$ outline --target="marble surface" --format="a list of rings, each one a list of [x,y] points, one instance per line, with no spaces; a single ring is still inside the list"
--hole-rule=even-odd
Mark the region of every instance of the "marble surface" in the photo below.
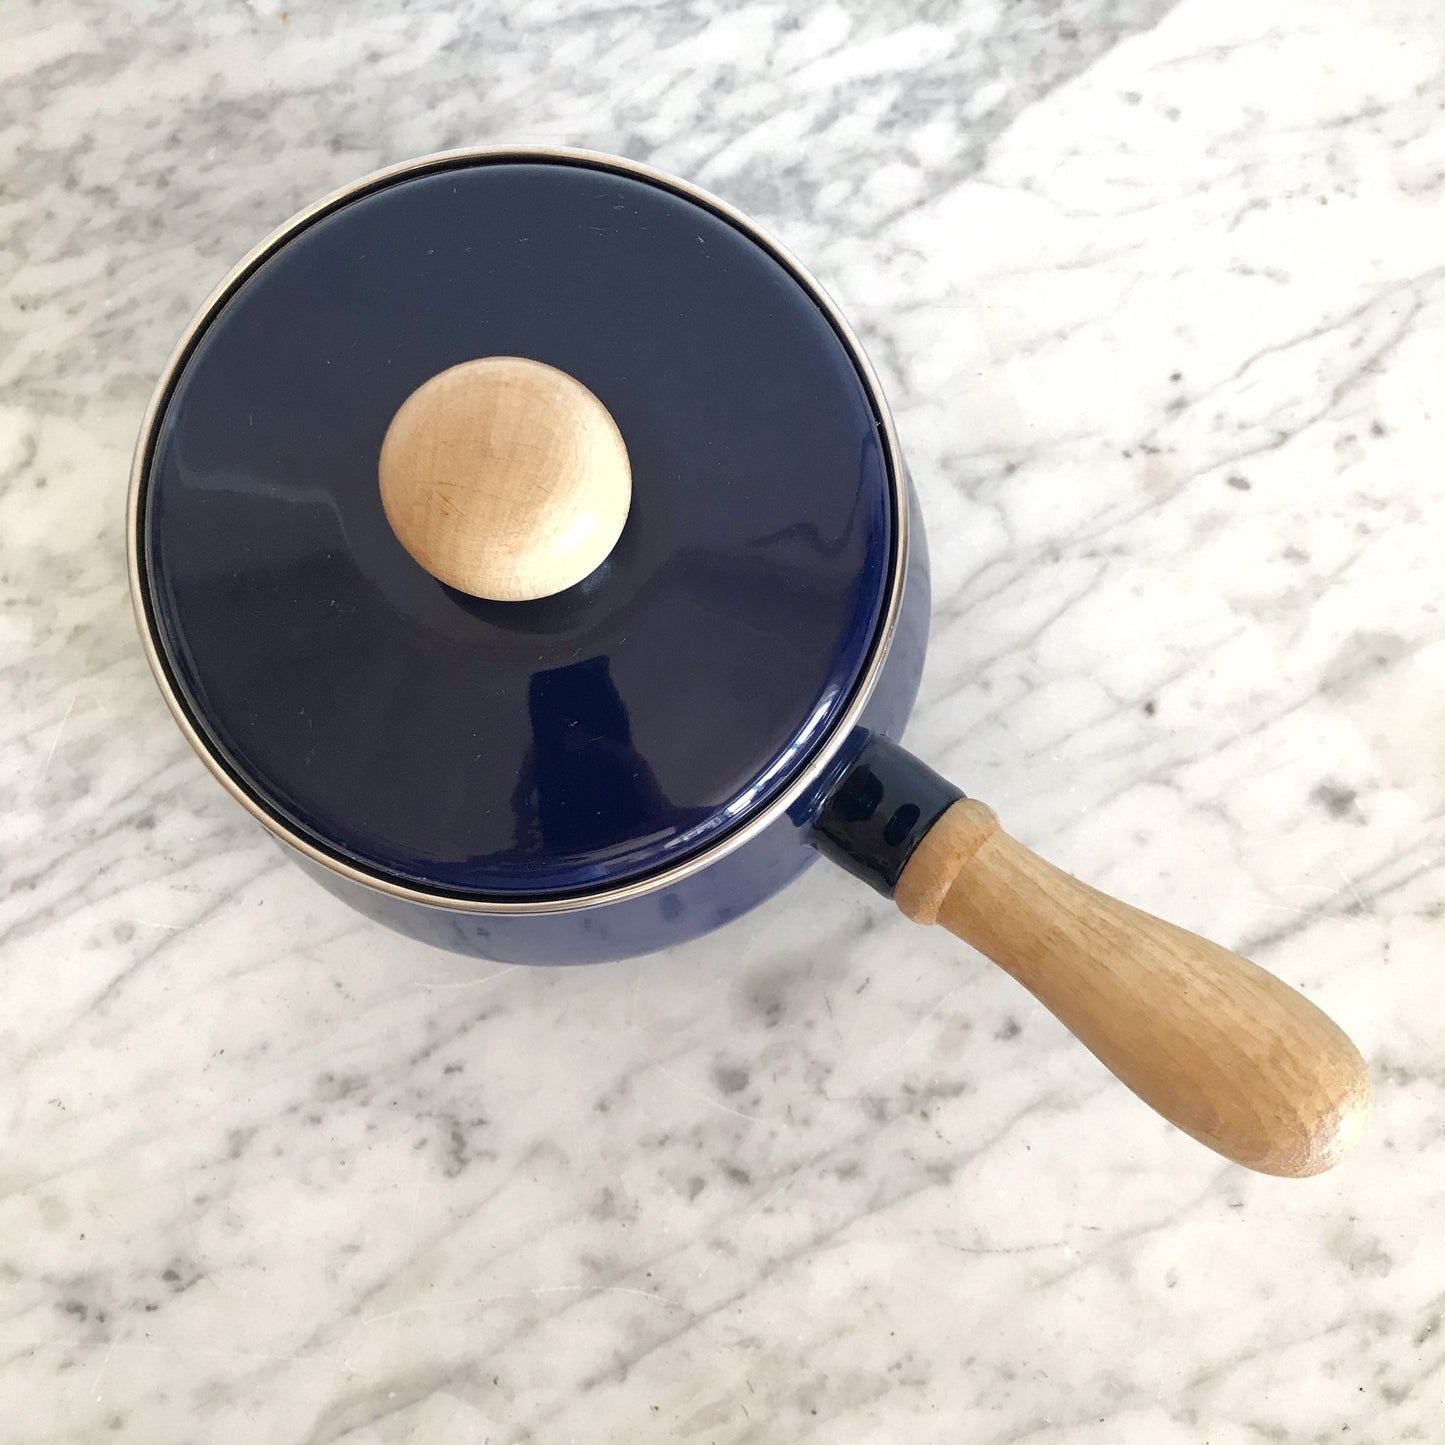
[[[0,13],[0,867],[0,1433],[7,1442],[287,1443],[610,1441],[1153,1445],[1438,1441],[1445,1390],[1445,1073],[1440,1062],[1445,682],[1441,380],[1445,363],[1445,17],[1437,0],[1133,0],[577,5],[180,3],[8,2]],[[373,930],[307,882],[220,791],[176,734],[140,658],[125,593],[121,514],[130,449],[152,383],[189,314],[237,256],[304,202],[382,163],[467,142],[577,143],[653,161],[750,209],[808,262],[852,317],[886,382],[929,518],[937,576],[936,631],[911,742],[1065,866],[1254,954],[1334,1012],[1374,1062],[1377,1115],[1361,1151],[1331,1176],[1288,1184],[1232,1168],[1152,1119],[1006,977],[821,867],[760,913],[675,954],[575,972],[473,966]]]

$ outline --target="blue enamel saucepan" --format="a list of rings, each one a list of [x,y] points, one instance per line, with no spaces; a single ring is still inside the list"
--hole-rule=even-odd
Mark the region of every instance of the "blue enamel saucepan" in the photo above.
[[[153,669],[178,723],[214,775],[328,888],[383,924],[465,954],[536,963],[595,961],[658,949],[714,929],[773,895],[821,853],[925,923],[940,922],[1016,976],[1142,1098],[1206,1145],[1253,1169],[1300,1176],[1328,1168],[1358,1136],[1370,1104],[1366,1069],[1349,1039],[1301,995],[1234,954],[1089,889],[1013,842],[992,813],[897,746],[918,686],[930,610],[923,530],[879,385],[842,317],[800,265],[743,216],[690,186],[626,161],[578,152],[508,149],[444,155],[392,168],[326,199],[275,232],[226,279],[189,328],[152,401],[133,468],[129,534],[134,599]]]

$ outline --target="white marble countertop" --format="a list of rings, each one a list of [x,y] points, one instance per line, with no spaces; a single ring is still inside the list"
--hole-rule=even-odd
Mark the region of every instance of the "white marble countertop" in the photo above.
[[[0,10],[0,820],[5,884],[0,902],[0,1433],[6,1441],[207,1445],[646,1441],[1130,1445],[1439,1441],[1445,1389],[1445,1072],[1440,1061],[1445,682],[1441,389],[1445,361],[1445,23],[1438,0],[1117,0],[644,6],[246,3],[37,1]],[[313,886],[220,791],[172,727],[136,644],[125,589],[121,518],[130,450],[151,387],[187,317],[233,261],[301,204],[381,164],[464,143],[575,143],[652,161],[747,208],[806,260],[851,316],[883,376],[929,519],[937,625],[911,742],[1064,866],[1253,954],[1332,1011],[1373,1061],[1378,1103],[1367,1142],[1333,1175],[1284,1183],[1230,1167],[1151,1117],[1006,976],[822,867],[756,915],[675,954],[573,972],[475,966],[374,930]]]

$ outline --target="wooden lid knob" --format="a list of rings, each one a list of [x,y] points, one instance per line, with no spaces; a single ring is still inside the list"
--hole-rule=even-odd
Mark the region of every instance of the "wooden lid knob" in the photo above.
[[[609,412],[584,385],[560,370],[531,359],[497,356],[465,362],[433,376],[409,396],[392,419],[382,445],[379,468],[382,503],[395,534],[415,560],[441,582],[482,599],[528,601],[560,592],[589,576],[610,553],[624,527],[631,499],[631,472],[624,442]]]

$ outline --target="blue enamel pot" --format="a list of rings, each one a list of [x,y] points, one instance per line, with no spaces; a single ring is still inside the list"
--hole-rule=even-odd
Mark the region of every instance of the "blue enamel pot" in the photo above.
[[[788,253],[732,208],[684,183],[614,157],[514,148],[448,154],[396,167],[344,189],[285,224],[226,277],[185,334],[146,415],[132,475],[129,532],[132,590],[148,657],[175,719],[213,774],[325,888],[390,928],[464,954],[530,963],[588,963],[659,949],[712,930],[761,903],[824,855],[925,921],[941,921],[1008,967],[1132,1085],[1198,1137],[1258,1167],[1298,1173],[1336,1156],[1360,1115],[1358,1056],[1327,1019],[1269,975],[1190,935],[1091,892],[1012,843],[990,814],[897,745],[919,686],[930,594],[923,530],[884,399],[858,343],[821,288]],[[1147,1021],[1162,1042],[1142,1063],[1114,1017],[1138,1022],[1140,970],[1157,970],[1166,1000],[1183,978],[1235,989],[1251,1022],[1184,1082],[1160,1083],[1176,1033],[1200,1026],[1188,1009]],[[1265,1094],[1279,1029],[1308,1040],[1320,1079],[1283,1102],[1265,1129],[1215,1117],[1243,1071]],[[559,585],[521,592],[435,564],[437,553],[502,556],[502,573],[585,558]],[[592,496],[605,432],[629,489],[605,537],[592,514],[555,512]],[[497,389],[498,360],[546,394],[585,397],[588,417]],[[438,421],[425,407],[449,387],[466,401]]]

